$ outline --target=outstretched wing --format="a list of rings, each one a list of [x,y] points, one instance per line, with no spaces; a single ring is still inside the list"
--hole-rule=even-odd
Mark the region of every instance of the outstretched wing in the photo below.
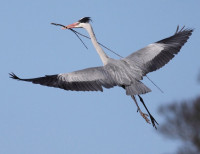
[[[154,71],[160,68],[166,64],[180,51],[181,47],[185,44],[192,33],[194,31],[191,29],[184,29],[184,27],[180,30],[177,29],[180,27],[177,27],[176,33],[172,36],[170,37],[157,42],[149,45],[133,53],[124,59],[126,61],[133,64],[135,66],[142,70],[143,75],[145,75],[150,72]]]
[[[26,79],[22,79],[18,77],[13,73],[9,73],[11,78],[23,81],[31,82],[35,84],[38,84],[46,86],[59,88],[67,90],[78,91],[103,91],[103,88],[101,87],[110,88],[117,85],[110,79],[110,75],[105,71],[103,67],[95,67],[93,68],[89,68],[77,71],[70,73],[61,74],[53,75],[47,75],[43,77],[34,78]]]

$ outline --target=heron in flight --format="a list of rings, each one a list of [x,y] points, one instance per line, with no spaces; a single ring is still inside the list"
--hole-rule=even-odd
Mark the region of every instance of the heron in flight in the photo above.
[[[46,86],[60,88],[65,90],[80,91],[103,91],[103,88],[111,88],[115,86],[121,87],[126,90],[126,95],[129,95],[134,101],[137,107],[137,110],[146,121],[147,123],[151,123],[156,129],[156,124],[158,124],[147,108],[141,96],[139,95],[151,92],[151,89],[144,85],[141,81],[146,74],[157,70],[166,64],[179,52],[181,48],[187,41],[193,31],[192,29],[185,29],[184,27],[181,29],[177,28],[175,34],[169,37],[159,41],[151,44],[137,51],[132,53],[128,56],[124,58],[118,60],[108,57],[99,44],[96,38],[92,27],[90,23],[91,19],[90,17],[84,17],[76,22],[67,26],[64,26],[63,29],[83,28],[87,31],[96,50],[99,55],[102,62],[103,66],[88,68],[81,70],[69,73],[64,73],[53,75],[47,75],[43,77],[32,78],[26,79],[20,78],[13,73],[10,73],[10,77],[17,80],[30,82]],[[142,112],[137,102],[136,96],[138,96],[148,113],[148,114]],[[148,115],[151,119],[149,121]]]

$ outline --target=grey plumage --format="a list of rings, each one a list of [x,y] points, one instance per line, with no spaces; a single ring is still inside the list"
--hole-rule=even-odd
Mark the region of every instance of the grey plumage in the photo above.
[[[89,68],[77,71],[70,73],[66,73],[54,75],[47,75],[43,77],[24,79],[17,77],[14,73],[10,73],[10,77],[18,80],[30,82],[46,86],[60,88],[65,90],[80,91],[103,91],[103,87],[106,88],[111,88],[115,86],[119,86],[124,88],[126,90],[126,94],[131,96],[136,103],[138,109],[143,117],[148,122],[147,118],[145,114],[141,112],[139,107],[134,96],[147,93],[151,91],[148,87],[144,85],[141,81],[146,74],[150,72],[154,71],[160,68],[166,64],[179,52],[181,48],[187,41],[189,37],[193,31],[192,29],[183,29],[179,30],[177,29],[176,33],[172,36],[162,40],[149,45],[135,52],[124,58],[117,60],[110,58],[105,54],[97,42],[91,26],[89,22],[92,19],[86,17],[73,24],[66,26],[66,29],[71,28],[81,27],[87,30],[96,49],[104,65],[104,66]],[[150,116],[154,128],[155,126],[154,122],[156,122],[147,109]],[[139,96],[141,101],[142,98]]]
[[[115,86],[125,86],[126,91],[127,95],[133,95],[142,94],[152,91],[147,87],[140,81],[135,79],[133,73],[136,73],[136,71],[128,69],[121,63],[125,62],[123,60],[119,61],[112,59],[110,59],[108,64],[104,66],[100,67],[89,68],[78,71],[73,72],[54,75],[47,75],[43,77],[34,78],[26,79],[22,79],[16,76],[14,73],[10,73],[11,78],[23,81],[31,82],[35,84],[38,84],[46,86],[60,88],[65,90],[80,91],[103,91],[103,87],[107,88],[111,88]]]
[[[133,53],[125,58],[119,60],[111,59],[110,57],[108,62],[105,66],[99,67],[89,68],[74,72],[54,75],[47,75],[43,77],[28,79],[23,79],[19,78],[13,73],[10,74],[10,77],[14,79],[18,79],[18,80],[31,82],[35,84],[39,84],[47,86],[52,87],[60,88],[65,90],[80,91],[103,91],[103,87],[107,88],[111,88],[115,86],[120,86],[124,85],[126,90],[126,95],[135,95],[142,94],[152,91],[147,87],[140,81],[143,77],[145,75],[150,72],[154,71],[160,68],[170,61],[180,50],[191,34],[193,30],[189,29],[185,29],[178,32],[174,35],[170,37],[152,44]]]
[[[108,79],[112,78],[108,76],[110,75],[105,71],[103,67],[96,67],[92,68],[89,68],[78,71],[73,72],[54,75],[47,75],[43,77],[27,79],[22,79],[18,77],[13,73],[10,73],[11,78],[23,81],[26,81],[31,82],[35,84],[38,84],[46,86],[60,88],[65,90],[80,91],[103,91],[103,88],[101,87],[110,88],[116,85],[114,83]]]
[[[133,53],[124,59],[127,61],[131,64],[134,63],[133,65],[141,69],[143,73],[143,75],[145,75],[150,72],[154,71],[160,68],[169,62],[180,50],[182,46],[186,43],[188,39],[191,35],[193,31],[192,29],[183,29],[183,28],[179,31],[177,30],[175,34],[172,36],[149,45]]]

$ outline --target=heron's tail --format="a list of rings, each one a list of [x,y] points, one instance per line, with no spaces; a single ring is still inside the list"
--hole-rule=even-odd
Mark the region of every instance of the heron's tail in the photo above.
[[[152,89],[150,89],[141,82],[139,81],[135,81],[134,83],[129,86],[125,86],[127,96],[128,95],[135,95],[144,94],[152,91],[150,90]]]

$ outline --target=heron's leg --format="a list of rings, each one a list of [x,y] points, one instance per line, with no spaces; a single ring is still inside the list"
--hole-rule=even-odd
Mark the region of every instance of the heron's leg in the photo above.
[[[143,113],[140,108],[137,102],[135,97],[133,96],[135,95],[131,95],[131,96],[135,103],[138,109],[136,110],[139,111],[141,116],[145,119],[147,123],[151,124],[149,119],[148,118],[148,114]]]
[[[151,114],[145,104],[141,96],[139,94],[138,96],[139,98],[145,108],[148,113],[151,120],[151,122],[153,126],[153,128],[154,126],[156,130],[157,129],[156,124],[159,125],[152,115]]]

